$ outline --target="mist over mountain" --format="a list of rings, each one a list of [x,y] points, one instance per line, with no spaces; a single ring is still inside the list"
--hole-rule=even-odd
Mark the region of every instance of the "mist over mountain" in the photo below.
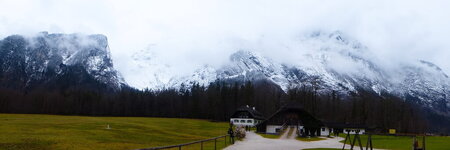
[[[450,114],[450,79],[439,67],[428,61],[420,60],[387,66],[383,63],[376,56],[371,54],[370,48],[354,39],[349,38],[341,32],[312,32],[298,39],[295,51],[291,52],[293,56],[286,61],[278,61],[281,59],[272,59],[270,55],[264,55],[264,52],[256,50],[238,50],[229,56],[229,61],[222,66],[216,67],[206,64],[197,68],[192,68],[192,74],[180,76],[172,66],[168,65],[153,52],[148,50],[141,51],[133,55],[133,62],[137,65],[132,67],[131,76],[125,76],[130,85],[142,89],[148,88],[153,90],[170,89],[188,89],[195,84],[206,86],[215,81],[219,81],[244,83],[248,81],[256,81],[265,80],[275,84],[282,90],[286,92],[291,88],[314,87],[321,93],[325,94],[335,92],[344,97],[354,94],[358,94],[360,90],[369,91],[380,95],[386,93],[398,96],[406,100],[410,100],[444,114]]]
[[[123,85],[126,85],[119,73],[114,69],[110,54],[107,37],[103,35],[62,34],[49,34],[45,31],[34,36],[29,37],[18,35],[11,35],[0,41],[0,86],[4,88],[9,88],[26,91],[38,88],[55,89],[59,90],[74,87],[82,87],[90,89],[116,91],[120,90]]]
[[[317,32],[308,33],[297,40],[291,57],[282,62],[279,58],[268,55],[264,51],[241,49],[236,51],[227,57],[228,61],[219,66],[205,64],[195,68],[187,68],[191,73],[183,75],[165,59],[158,57],[158,53],[146,49],[134,54],[131,64],[126,72],[124,79],[114,67],[106,35],[58,34],[50,34],[43,32],[33,36],[12,35],[0,41],[0,77],[2,87],[27,91],[38,88],[57,89],[65,89],[73,87],[84,87],[90,89],[103,89],[109,91],[119,91],[124,85],[141,89],[159,90],[170,89],[182,90],[189,89],[195,84],[206,86],[216,81],[243,84],[249,81],[253,82],[266,81],[273,84],[286,93],[292,88],[313,88],[323,94],[336,93],[342,97],[346,97],[362,92],[371,92],[381,96],[385,93],[394,95],[431,109],[439,113],[448,115],[450,110],[450,81],[448,75],[438,66],[430,62],[423,60],[386,67],[377,57],[371,54],[370,48],[340,32]]]

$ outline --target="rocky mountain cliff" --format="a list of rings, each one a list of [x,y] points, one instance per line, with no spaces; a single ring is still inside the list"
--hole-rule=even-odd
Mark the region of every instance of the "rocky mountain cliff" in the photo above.
[[[103,35],[60,34],[50,34],[43,32],[35,36],[31,37],[16,35],[9,36],[0,41],[0,79],[1,87],[18,89],[23,90],[28,90],[36,88],[68,88],[76,86],[95,89],[116,90],[120,90],[125,83],[119,73],[114,69],[109,50],[107,38]]]

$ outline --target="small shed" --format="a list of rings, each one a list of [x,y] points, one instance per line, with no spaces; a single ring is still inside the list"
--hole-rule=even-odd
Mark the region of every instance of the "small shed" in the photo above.
[[[243,106],[237,109],[233,114],[230,119],[230,123],[234,124],[232,125],[243,126],[253,127],[255,126],[262,122],[264,120],[265,120],[264,116],[259,112],[257,111],[255,107],[251,107],[247,105],[248,106]]]

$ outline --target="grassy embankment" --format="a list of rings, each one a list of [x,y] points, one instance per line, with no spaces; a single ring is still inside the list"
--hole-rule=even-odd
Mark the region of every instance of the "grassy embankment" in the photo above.
[[[310,142],[317,141],[326,140],[326,138],[324,137],[308,137],[310,138],[306,137],[296,137],[297,140],[306,142]]]
[[[281,136],[282,135],[286,132],[287,132],[287,128],[283,130],[278,134],[272,134],[258,133],[257,134],[265,138],[274,139],[279,139]]]
[[[256,133],[259,135],[265,138],[274,139],[279,139],[281,135],[273,134],[268,134],[260,133]]]
[[[46,115],[20,114],[0,114],[0,149],[25,149],[29,150],[38,149],[75,149],[79,150],[88,149],[132,149],[179,144],[206,139],[226,134],[228,126],[228,123],[219,123],[202,120],[169,118],[124,117],[96,117],[74,116]],[[224,138],[217,141],[219,149],[224,147]],[[203,144],[208,148],[213,148],[214,141]],[[190,149],[199,149],[199,144],[188,147]],[[106,129],[109,123],[111,129]]]

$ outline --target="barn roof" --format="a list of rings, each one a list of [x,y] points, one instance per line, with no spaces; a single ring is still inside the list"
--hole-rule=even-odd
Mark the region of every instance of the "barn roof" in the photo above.
[[[263,122],[263,124],[279,124],[281,123],[279,119],[280,115],[287,112],[295,112],[301,116],[298,121],[305,126],[314,126],[314,127],[318,126],[322,126],[323,124],[322,122],[313,116],[303,108],[303,106],[297,103],[290,103],[284,105],[276,112]]]

